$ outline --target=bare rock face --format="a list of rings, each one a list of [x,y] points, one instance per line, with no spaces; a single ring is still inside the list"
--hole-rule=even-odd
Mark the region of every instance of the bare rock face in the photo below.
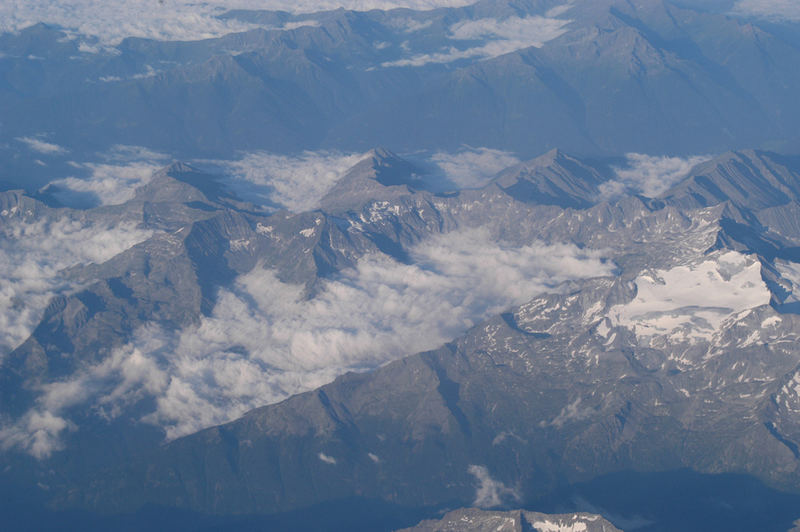
[[[456,510],[448,513],[439,520],[424,520],[417,525],[399,532],[524,532],[528,531],[545,532],[615,532],[620,530],[601,516],[584,513],[562,514],[547,514],[522,510],[506,511],[490,511],[471,508]]]

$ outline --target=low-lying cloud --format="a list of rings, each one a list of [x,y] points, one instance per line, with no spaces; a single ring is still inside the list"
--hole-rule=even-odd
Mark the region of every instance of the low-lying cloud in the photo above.
[[[78,39],[88,38],[90,42],[83,43],[84,50],[91,53],[116,45],[126,37],[137,37],[161,40],[195,40],[217,37],[234,32],[252,29],[258,25],[219,16],[230,10],[239,9],[266,10],[279,10],[297,14],[333,10],[341,7],[354,10],[389,9],[400,7],[425,10],[440,7],[453,7],[471,4],[472,0],[288,0],[207,0],[200,2],[192,0],[139,0],[135,1],[117,0],[62,0],[55,2],[48,0],[8,0],[0,3],[0,32],[14,32],[40,22],[59,26]]]
[[[42,459],[63,448],[64,431],[77,430],[77,425],[68,419],[67,409],[77,406],[87,409],[102,419],[112,419],[120,414],[122,408],[144,398],[156,395],[167,386],[166,373],[159,368],[152,355],[146,356],[142,350],[150,354],[158,352],[165,347],[164,339],[155,328],[143,327],[132,343],[114,351],[110,357],[98,365],[85,369],[69,380],[47,384],[39,388],[40,395],[35,406],[15,423],[0,429],[0,448],[7,450],[13,448],[22,449],[37,458]]]
[[[258,204],[279,206],[293,212],[304,212],[318,208],[320,201],[348,171],[365,157],[367,153],[346,153],[334,151],[304,152],[297,155],[284,155],[261,151],[243,153],[238,159],[231,160],[195,161],[200,167],[207,166],[212,173],[219,173],[222,181],[233,193],[247,201]],[[95,162],[70,162],[79,175],[64,177],[51,182],[50,193],[66,205],[83,207],[88,203],[103,205],[121,204],[133,198],[136,188],[149,183],[155,171],[169,163],[168,155],[134,146],[116,146],[109,151],[101,154]],[[429,159],[441,174],[430,179],[445,177],[448,186],[459,188],[476,188],[485,184],[500,171],[520,161],[510,152],[482,147],[478,148],[465,147],[456,152],[436,152]]]
[[[489,316],[494,315],[568,279],[609,274],[611,269],[596,252],[581,251],[570,245],[549,246],[541,244],[517,247],[494,243],[486,231],[468,231],[432,238],[410,250],[415,264],[401,264],[384,255],[366,256],[356,268],[325,284],[323,291],[311,300],[304,299],[302,287],[279,282],[272,271],[259,268],[240,278],[231,289],[222,292],[212,316],[203,319],[200,325],[182,332],[173,356],[169,387],[158,401],[158,410],[148,419],[165,427],[170,439],[233,418],[247,410],[325,384],[346,371],[370,369],[407,354],[437,347]]]
[[[484,59],[496,57],[522,49],[533,47],[541,47],[546,43],[558,37],[567,31],[565,27],[571,20],[536,16],[510,17],[501,20],[492,18],[464,21],[451,25],[449,39],[475,45],[465,47],[451,46],[437,52],[416,55],[412,57],[383,63],[383,67],[402,67],[406,66],[417,67],[433,63],[448,63],[463,59]]]
[[[29,219],[23,205],[4,209],[0,213],[0,317],[0,364],[7,353],[16,347],[29,336],[40,319],[50,299],[56,294],[68,289],[70,283],[59,273],[65,268],[88,262],[101,263],[152,235],[152,231],[139,229],[134,223],[111,220],[103,222],[94,222],[64,217],[37,219]]]
[[[473,505],[480,508],[494,508],[503,505],[505,502],[518,501],[520,497],[516,490],[507,487],[501,482],[492,478],[487,467],[479,465],[469,465],[468,472],[475,477],[478,484],[476,488],[476,493]]]
[[[795,0],[739,0],[735,5],[732,11],[735,15],[753,16],[766,18],[781,19],[792,21],[800,21],[800,4]]]
[[[536,242],[523,247],[496,243],[486,230],[469,230],[434,237],[410,249],[414,264],[402,264],[382,254],[363,257],[356,267],[327,282],[313,299],[304,298],[303,287],[279,282],[274,271],[258,267],[219,293],[214,311],[195,325],[175,333],[152,326],[141,329],[129,344],[116,350],[111,360],[44,390],[34,414],[64,420],[64,425],[52,423],[57,433],[53,438],[35,437],[18,425],[11,445],[22,446],[32,453],[34,441],[40,454],[47,440],[58,450],[58,434],[70,426],[68,410],[79,404],[102,410],[102,417],[114,416],[141,398],[143,391],[155,399],[155,410],[138,413],[143,421],[163,427],[168,440],[237,418],[249,410],[325,384],[345,372],[366,370],[415,352],[437,347],[484,319],[531,298],[565,280],[611,274],[612,265],[603,260],[598,252],[580,249],[571,245],[548,245]]]
[[[626,154],[627,166],[615,168],[616,178],[599,186],[603,198],[610,199],[631,193],[643,194],[648,197],[656,197],[687,176],[694,166],[710,159],[710,156],[673,157],[665,156],[654,156],[636,153]]]
[[[69,151],[65,148],[53,143],[48,142],[36,137],[17,137],[16,140],[24,144],[31,150],[44,155],[62,155]]]
[[[520,162],[512,153],[500,150],[485,148],[468,148],[454,153],[438,152],[432,155],[430,160],[439,167],[449,182],[453,183],[457,188],[477,188],[486,184],[499,172]]]
[[[227,186],[244,199],[254,203],[275,203],[293,212],[302,212],[317,208],[321,199],[348,170],[364,158],[367,154],[350,154],[332,151],[314,152],[305,152],[297,156],[289,156],[260,151],[246,153],[240,159],[229,161],[214,161],[229,177]]]
[[[53,195],[66,205],[81,204],[86,196],[100,205],[112,205],[121,204],[133,198],[136,188],[144,185],[149,182],[155,171],[167,164],[169,160],[168,156],[142,147],[118,145],[111,148],[108,152],[101,154],[96,162],[71,162],[72,167],[84,175],[80,176],[71,176],[51,181]]]

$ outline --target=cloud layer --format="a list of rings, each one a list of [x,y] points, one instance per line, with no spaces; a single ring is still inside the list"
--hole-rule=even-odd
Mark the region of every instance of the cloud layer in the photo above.
[[[244,153],[236,160],[203,160],[193,163],[219,174],[228,189],[244,200],[261,205],[277,205],[293,212],[303,212],[318,208],[320,201],[345,173],[365,157],[366,153],[345,153],[334,151],[307,152],[294,156],[258,151]],[[80,176],[69,176],[52,181],[51,193],[66,205],[85,206],[89,197],[95,204],[110,205],[123,203],[133,197],[136,188],[149,182],[154,172],[170,162],[167,155],[139,147],[119,145],[100,155],[97,162],[70,162]],[[498,172],[520,162],[512,153],[494,149],[466,147],[457,152],[436,152],[427,160],[439,169],[430,179],[445,177],[447,188],[475,188],[484,185]]]
[[[496,57],[518,50],[531,47],[541,47],[547,42],[556,38],[567,31],[565,27],[570,21],[562,19],[535,16],[511,17],[501,20],[490,18],[458,22],[450,27],[449,39],[462,42],[462,46],[450,46],[438,52],[416,55],[410,58],[382,63],[384,67],[401,67],[406,66],[417,67],[432,63],[448,63],[462,59],[483,59]]]
[[[515,501],[519,501],[519,494],[513,489],[506,487],[503,483],[492,478],[490,475],[487,467],[479,465],[469,465],[468,472],[475,477],[477,483],[475,499],[473,505],[480,508],[492,508],[500,506],[505,502]]]
[[[443,152],[438,152],[432,155],[430,160],[439,167],[447,179],[459,188],[477,188],[486,184],[499,172],[520,162],[514,155],[509,152],[483,147],[485,148],[465,148],[458,152],[453,153]]]
[[[710,156],[693,156],[684,158],[680,157],[657,156],[635,153],[626,154],[627,166],[615,168],[616,179],[603,183],[600,187],[601,195],[608,200],[629,193],[636,193],[651,197],[656,197],[687,176],[694,166],[710,159]]]
[[[14,139],[26,145],[31,150],[44,155],[59,155],[67,153],[68,150],[56,144],[47,142],[35,137],[19,137]]]
[[[101,263],[152,235],[151,231],[140,229],[130,222],[118,222],[113,220],[100,224],[64,218],[32,220],[20,207],[11,207],[0,212],[0,320],[0,364],[4,356],[28,337],[37,323],[52,296],[69,288],[69,284],[59,272],[65,268],[88,262]]]
[[[412,249],[413,265],[400,264],[385,256],[369,256],[360,261],[357,268],[326,284],[323,291],[312,300],[302,299],[302,287],[279,283],[272,271],[259,268],[240,278],[232,289],[221,292],[215,312],[198,326],[182,332],[172,358],[170,385],[158,401],[158,410],[148,419],[166,428],[169,437],[175,437],[228,420],[256,406],[272,402],[321,385],[348,370],[365,370],[410,353],[433,348],[455,337],[479,321],[526,300],[564,280],[579,277],[610,274],[610,266],[602,262],[598,254],[571,247],[536,244],[519,248],[494,243],[485,231],[467,231],[434,238]]]
[[[213,165],[216,169],[225,174],[227,186],[241,198],[254,203],[267,204],[276,204],[293,212],[302,212],[318,208],[320,201],[344,174],[365,157],[366,153],[345,153],[333,151],[305,152],[297,156],[289,156],[259,151],[245,153],[239,159],[228,161],[203,161]],[[456,152],[436,152],[427,160],[438,168],[437,176],[428,176],[433,179],[445,177],[447,187],[464,188],[476,188],[485,184],[500,171],[519,162],[517,158],[509,152],[482,147],[478,148],[466,147]]]
[[[273,202],[293,212],[309,211],[318,207],[318,203],[343,175],[349,169],[365,157],[365,154],[348,154],[337,152],[306,152],[298,156],[289,156],[263,152],[250,152],[243,155],[240,159],[231,161],[212,161],[218,166],[231,178],[227,183],[230,188],[245,200],[255,203]]]
[[[362,371],[415,352],[439,346],[481,320],[527,300],[565,280],[611,274],[611,266],[596,253],[567,245],[546,245],[539,243],[518,247],[495,242],[485,230],[472,230],[435,237],[410,250],[415,264],[401,264],[384,255],[364,256],[357,267],[326,283],[317,297],[305,300],[302,287],[279,282],[273,271],[258,267],[221,292],[212,314],[196,325],[175,333],[152,327],[142,328],[129,344],[115,351],[111,359],[66,381],[44,387],[38,406],[15,426],[6,429],[5,446],[18,446],[39,457],[59,448],[60,435],[71,427],[69,408],[90,404],[100,418],[113,417],[145,395],[155,398],[156,409],[143,414],[142,420],[163,427],[169,440],[237,417],[249,410],[322,385],[348,370]],[[41,427],[43,418],[49,420],[50,433]]]
[[[800,3],[795,0],[739,0],[735,5],[733,9],[733,13],[738,15],[753,16],[788,20],[793,21],[800,21]]]
[[[7,0],[0,3],[0,31],[16,31],[39,22],[57,25],[77,36],[88,36],[93,42],[86,45],[86,52],[98,51],[103,46],[114,46],[127,37],[139,37],[163,40],[195,40],[221,36],[232,32],[250,30],[254,25],[231,19],[222,19],[218,16],[232,9],[279,10],[294,13],[308,13],[330,10],[342,7],[355,10],[388,9],[399,7],[426,9],[467,5],[474,2],[470,0],[283,0],[207,0],[203,1],[183,0],[63,0],[56,2],[49,0]],[[101,47],[93,46],[95,40],[100,43]]]
[[[54,195],[66,205],[70,205],[78,198],[89,195],[100,205],[114,205],[123,203],[131,199],[134,195],[136,188],[149,182],[154,172],[168,163],[169,159],[167,155],[136,146],[117,145],[101,155],[98,162],[69,163],[84,176],[79,177],[71,176],[52,181]]]

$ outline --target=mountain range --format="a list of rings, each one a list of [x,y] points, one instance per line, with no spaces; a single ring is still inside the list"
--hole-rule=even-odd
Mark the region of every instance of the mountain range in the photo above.
[[[22,7],[0,25],[0,392],[0,517],[8,530],[673,530],[788,530],[800,522],[800,140],[799,13],[751,0],[496,0],[375,4],[380,9],[282,10],[252,9],[253,3],[185,5],[177,0],[116,28],[102,27],[116,3],[76,28],[66,22],[85,5]]]
[[[504,170],[484,188],[449,193],[427,192],[415,165],[379,148],[343,176],[320,211],[266,213],[228,194],[215,179],[181,163],[161,170],[125,204],[86,210],[52,207],[20,192],[3,193],[4,225],[77,223],[96,226],[129,221],[152,235],[104,262],[73,266],[64,273],[74,284],[50,301],[29,338],[5,357],[1,370],[6,482],[35,482],[50,506],[125,514],[153,506],[220,515],[281,515],[320,505],[363,500],[412,510],[413,516],[456,506],[532,504],[565,489],[616,474],[739,474],[758,481],[764,490],[796,492],[800,437],[796,416],[798,358],[794,347],[800,326],[795,313],[798,205],[800,169],[794,159],[759,151],[731,152],[696,166],[686,177],[654,199],[633,194],[605,200],[600,188],[611,179],[606,168],[557,151]],[[262,270],[249,298],[290,282],[302,299],[323,305],[326,286],[376,254],[404,267],[420,265],[416,245],[479,229],[519,250],[533,245],[563,269],[564,282],[537,287],[535,297],[464,327],[461,335],[436,348],[403,359],[401,352],[355,359],[337,371],[352,370],[330,384],[248,412],[248,391],[221,404],[226,415],[244,408],[242,418],[162,444],[165,429],[170,439],[196,427],[180,416],[203,415],[192,407],[204,388],[176,390],[190,399],[176,401],[174,385],[201,386],[183,373],[184,342],[192,327],[222,326],[225,291]],[[261,378],[268,380],[299,371],[285,364],[280,353],[255,353],[244,337],[228,335],[217,355],[259,365]],[[790,523],[797,515],[767,496],[775,523]],[[224,387],[226,365],[211,366],[223,375],[200,374],[201,381]],[[296,392],[277,385],[275,401]],[[141,341],[137,337],[157,329],[159,334]]]
[[[528,159],[555,147],[586,156],[638,153],[692,155],[755,147],[788,153],[796,152],[799,78],[794,66],[800,61],[800,44],[794,22],[735,17],[707,3],[648,0],[644,2],[610,0],[561,3],[547,0],[483,0],[471,6],[431,10],[332,11],[308,15],[242,10],[228,12],[225,19],[256,25],[257,29],[204,40],[166,42],[130,37],[111,48],[91,47],[57,27],[40,24],[0,36],[0,84],[4,178],[33,191],[55,172],[69,171],[64,161],[87,161],[118,144],[142,146],[180,158],[230,158],[240,151],[266,150],[280,153],[335,149],[351,152],[385,144],[400,152],[451,150],[467,145],[510,150]],[[30,157],[21,149],[29,139],[57,147]]]

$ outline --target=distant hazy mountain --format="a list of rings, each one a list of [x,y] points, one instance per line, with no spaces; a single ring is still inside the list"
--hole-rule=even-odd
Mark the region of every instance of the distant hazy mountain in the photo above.
[[[40,25],[0,37],[0,61],[5,171],[0,178],[22,184],[67,171],[63,160],[85,160],[117,143],[144,146],[180,157],[231,157],[236,151],[262,149],[283,153],[322,148],[362,151],[376,145],[391,146],[400,152],[458,148],[464,144],[505,149],[529,158],[556,147],[571,153],[617,155],[622,153],[693,154],[757,147],[792,153],[798,148],[798,105],[800,46],[789,22],[735,17],[694,3],[654,0],[633,4],[619,0],[583,1],[568,4],[491,0],[468,7],[421,12],[407,10],[356,12],[339,10],[296,19],[285,14],[255,11],[230,13],[229,17],[278,27],[292,23],[294,29],[259,29],[203,41],[159,42],[130,37],[111,50],[86,51],[56,28]],[[46,168],[19,152],[30,137],[64,148],[37,155]]]

